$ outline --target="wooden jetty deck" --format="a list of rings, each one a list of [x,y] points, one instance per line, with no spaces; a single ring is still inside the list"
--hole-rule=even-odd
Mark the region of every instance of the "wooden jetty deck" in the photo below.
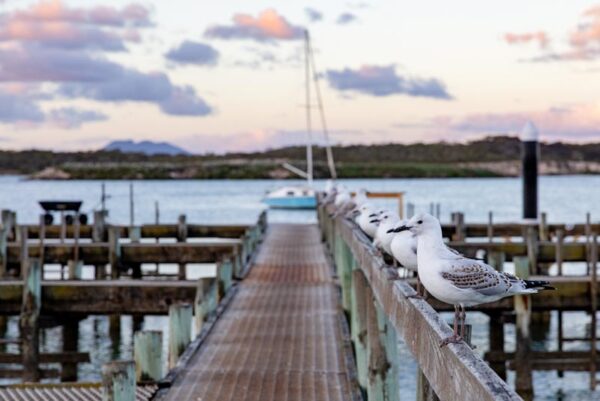
[[[210,332],[202,345],[170,388],[160,399],[177,401],[194,400],[261,400],[360,400],[354,373],[352,354],[341,308],[339,293],[316,225],[271,225],[250,273],[238,286],[235,296]]]

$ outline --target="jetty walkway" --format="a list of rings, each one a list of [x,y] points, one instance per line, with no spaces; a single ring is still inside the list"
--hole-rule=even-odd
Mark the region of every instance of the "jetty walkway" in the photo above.
[[[195,400],[261,400],[351,400],[360,399],[348,333],[343,315],[339,290],[334,280],[332,267],[328,261],[316,225],[269,225],[264,242],[247,277],[238,285],[236,293],[197,352],[188,362],[185,369],[162,399],[176,401]]]

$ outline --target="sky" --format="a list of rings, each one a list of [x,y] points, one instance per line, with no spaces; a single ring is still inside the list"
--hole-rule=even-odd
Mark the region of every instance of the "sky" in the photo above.
[[[339,0],[270,2],[261,0],[191,1],[0,0],[0,149],[95,150],[116,139],[167,141],[196,153],[259,150],[304,143],[306,136],[303,41],[305,28],[310,32],[330,135],[336,144],[404,142],[465,141],[489,135],[517,135],[528,119],[536,123],[543,141],[591,142],[600,140],[600,3],[592,1],[505,0],[501,2],[469,0],[408,2],[395,0]],[[316,109],[312,109],[315,141],[322,142],[323,135]]]

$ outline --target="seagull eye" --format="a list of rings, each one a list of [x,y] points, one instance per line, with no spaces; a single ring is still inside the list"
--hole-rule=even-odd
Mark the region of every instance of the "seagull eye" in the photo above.
[[[421,224],[424,222],[421,220],[420,220],[416,223]]]

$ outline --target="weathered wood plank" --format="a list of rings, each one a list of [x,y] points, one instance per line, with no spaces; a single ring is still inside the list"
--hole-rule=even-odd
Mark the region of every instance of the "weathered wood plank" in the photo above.
[[[121,252],[120,260],[122,264],[135,263],[202,263],[215,262],[220,255],[227,254],[234,252],[236,247],[241,244],[241,240],[230,239],[228,240],[218,240],[202,242],[157,244],[143,243],[130,243],[120,244]],[[79,258],[85,264],[92,265],[109,263],[109,243],[79,243]],[[52,244],[45,244],[44,263],[58,263],[67,264],[72,257],[74,248],[73,244],[64,244],[54,243]],[[21,252],[19,244],[10,243],[7,248],[8,261],[13,264],[19,262]],[[34,243],[30,243],[28,249],[29,256],[35,258],[40,256],[40,248]]]

